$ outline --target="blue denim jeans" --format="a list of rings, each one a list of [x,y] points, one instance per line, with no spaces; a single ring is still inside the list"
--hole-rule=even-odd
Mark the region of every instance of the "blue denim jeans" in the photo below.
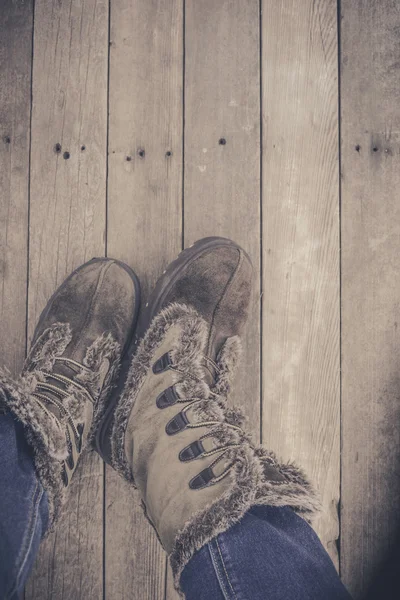
[[[256,506],[249,510],[240,522],[224,533],[219,535],[195,554],[184,570],[181,577],[181,586],[188,600],[283,600],[349,600],[350,596],[341,582],[332,562],[312,528],[288,507]]]
[[[41,539],[47,529],[48,515],[47,497],[35,474],[31,450],[26,442],[22,425],[16,422],[10,414],[0,414],[0,599],[5,600],[19,599],[37,553]]]
[[[187,600],[348,600],[350,596],[342,585],[331,561],[311,527],[290,509],[259,506],[251,509],[240,522],[224,533],[219,535],[195,554],[182,573],[181,584]],[[47,529],[48,509],[46,494],[36,477],[31,452],[25,440],[22,426],[15,421],[11,415],[0,415],[0,600],[13,600],[19,598],[34,561],[42,537]]]

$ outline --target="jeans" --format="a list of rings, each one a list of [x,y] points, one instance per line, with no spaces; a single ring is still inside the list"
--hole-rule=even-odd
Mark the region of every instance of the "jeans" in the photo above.
[[[26,442],[22,425],[16,422],[10,414],[0,414],[0,599],[5,600],[19,599],[37,553],[41,539],[46,530],[48,521],[48,511],[47,498],[42,486],[36,477],[31,450]]]
[[[256,506],[249,510],[240,522],[224,533],[219,535],[195,554],[182,573],[181,586],[188,600],[349,600],[350,596],[341,582],[332,562],[312,528],[300,517],[287,507]]]
[[[241,521],[226,532],[219,535],[197,552],[183,570],[180,583],[187,600],[348,600],[350,596],[342,584],[331,561],[311,527],[289,508],[258,506],[252,508]],[[40,541],[46,530],[48,519],[48,507],[46,494],[36,477],[31,451],[25,440],[22,426],[9,414],[0,414],[0,597],[4,600],[19,599],[39,548]]]

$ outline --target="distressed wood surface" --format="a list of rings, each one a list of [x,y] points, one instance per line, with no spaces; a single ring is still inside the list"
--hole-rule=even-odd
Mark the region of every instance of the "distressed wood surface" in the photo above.
[[[263,3],[262,34],[263,186],[263,443],[285,459],[294,460],[303,467],[321,492],[324,510],[314,525],[334,561],[338,566],[337,543],[339,532],[338,506],[339,498],[340,357],[339,346],[339,228],[337,26],[336,4],[335,0],[305,1],[300,11],[296,0]]]
[[[26,340],[26,320],[28,216],[30,117],[33,3],[20,1],[4,0],[1,6],[0,31],[0,284],[1,288],[0,301],[0,338],[3,342],[0,347],[0,363],[7,366],[15,376],[20,371],[24,359]]]
[[[184,241],[186,247],[203,236],[218,235],[234,239],[250,254],[254,267],[254,288],[248,322],[243,340],[243,357],[236,379],[231,401],[242,407],[249,418],[248,426],[257,442],[260,434],[260,299],[259,274],[260,238],[260,138],[259,3],[255,0],[244,2],[233,0],[218,4],[211,0],[188,0],[186,4],[185,23],[185,154],[184,177]],[[172,587],[172,576],[168,571],[167,600],[178,598]]]
[[[341,550],[341,566],[343,579],[357,599],[366,589],[378,566],[390,549],[399,530],[400,396],[399,362],[400,282],[399,260],[400,252],[400,205],[398,200],[400,181],[400,91],[399,87],[400,7],[394,0],[383,0],[380,4],[341,0],[341,52],[342,244],[342,461]]]
[[[104,255],[106,183],[107,83],[108,37],[108,3],[104,0],[70,0],[60,3],[49,0],[40,0],[35,3],[34,38],[30,219],[29,242],[30,246],[28,313],[30,339],[41,310],[55,289],[75,267],[96,255]],[[26,591],[26,599],[87,599],[100,600],[103,590],[103,463],[96,454],[90,454],[83,459],[72,484],[70,498],[57,530],[42,544],[34,570]],[[61,145],[61,152],[55,152],[56,143]]]
[[[141,280],[143,304],[156,280],[170,261],[174,259],[181,249],[182,150],[183,4],[180,0],[123,0],[111,6],[109,115],[108,243],[107,247],[108,255],[125,261],[135,270]],[[111,470],[107,468],[106,487],[105,593],[107,598],[118,600],[163,599],[165,594],[165,554],[143,514],[138,495]]]
[[[141,278],[144,302],[158,276],[181,249],[204,235],[221,235],[234,238],[251,254],[255,269],[255,290],[244,346],[244,355],[232,400],[244,407],[255,436],[285,459],[293,459],[304,467],[323,494],[324,510],[315,527],[337,566],[339,482],[340,377],[337,3],[333,0],[305,0],[300,11],[295,0],[263,0],[260,24],[258,0],[216,2],[211,0],[76,0],[35,2],[31,153],[29,157],[33,1],[2,0],[0,23],[0,332],[2,363],[18,373],[40,312],[57,286],[78,264],[105,252],[130,264]],[[399,65],[400,11],[394,0],[377,3],[341,0],[341,120],[342,457],[340,549],[342,577],[356,599],[362,595],[398,532],[400,437],[397,345],[400,302],[397,298],[400,214],[396,197],[400,174]],[[137,496],[110,470],[93,454],[86,456],[75,476],[69,503],[57,531],[44,542],[26,590],[26,600],[53,599],[176,600],[163,551],[142,514]],[[29,164],[30,168],[30,205],[28,234]],[[106,191],[108,134],[108,199]],[[28,341],[26,337],[26,306],[28,310]],[[262,151],[260,186],[260,132]]]
[[[236,380],[232,401],[243,407],[250,419],[249,425],[258,440],[260,427],[260,337],[259,325],[260,186],[260,112],[259,103],[260,95],[258,2],[254,0],[245,2],[231,1],[217,4],[212,0],[187,0],[186,5],[185,52],[185,137],[184,206],[184,242],[187,247],[201,237],[215,235],[229,237],[239,243],[250,255],[254,268],[254,288],[246,331],[243,337],[243,359]]]

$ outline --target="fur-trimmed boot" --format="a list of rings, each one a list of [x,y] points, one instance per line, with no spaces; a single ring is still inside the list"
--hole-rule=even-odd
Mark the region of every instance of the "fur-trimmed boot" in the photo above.
[[[241,427],[243,419],[240,412],[227,406],[227,397],[240,352],[240,335],[247,317],[251,289],[252,267],[248,255],[234,242],[221,238],[205,238],[183,252],[167,269],[156,285],[146,309],[139,320],[138,335],[142,338],[129,369],[122,394],[118,399],[113,420],[103,424],[111,441],[111,454],[99,449],[105,459],[126,479],[138,488],[145,512],[170,558],[177,590],[182,570],[195,552],[214,537],[236,523],[254,505],[289,506],[308,520],[318,506],[313,490],[301,471],[294,466],[279,464],[272,453],[255,445]]]
[[[58,518],[70,482],[81,454],[92,438],[107,407],[108,397],[118,375],[121,359],[127,351],[136,323],[139,299],[139,283],[134,273],[126,265],[110,259],[93,259],[72,273],[56,291],[42,313],[34,333],[32,346],[19,379],[14,380],[6,370],[0,371],[0,404],[5,412],[10,411],[24,426],[27,439],[33,449],[36,471],[48,496],[49,506],[49,524],[51,528]]]

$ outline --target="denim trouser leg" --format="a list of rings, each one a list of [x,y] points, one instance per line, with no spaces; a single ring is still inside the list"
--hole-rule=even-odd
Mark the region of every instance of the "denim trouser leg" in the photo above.
[[[5,600],[18,599],[23,589],[38,550],[41,539],[46,530],[48,519],[47,497],[36,476],[31,451],[25,439],[22,425],[16,422],[10,414],[0,414],[0,599]]]
[[[187,600],[349,600],[349,595],[342,584],[331,561],[311,527],[290,509],[259,506],[250,510],[239,523],[213,540],[196,553],[184,570],[181,579],[181,585]],[[47,497],[35,474],[31,451],[26,442],[22,427],[10,414],[0,414],[0,599],[13,600],[19,598],[34,561],[41,539],[46,530],[48,519]]]
[[[257,506],[248,511],[241,521],[226,532],[219,535],[195,554],[185,568],[181,577],[181,586],[187,600],[349,600],[350,596],[339,579],[334,566],[315,533],[309,525],[288,507],[279,508],[264,506]]]

